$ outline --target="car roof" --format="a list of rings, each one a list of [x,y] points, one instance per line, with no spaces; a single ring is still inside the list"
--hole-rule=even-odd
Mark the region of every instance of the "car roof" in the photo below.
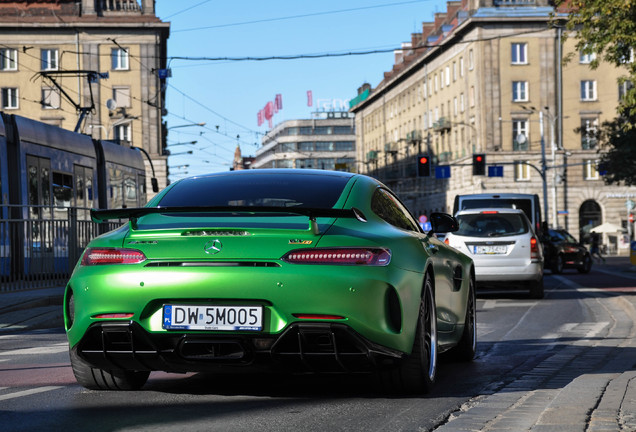
[[[216,172],[212,173],[188,177],[186,178],[201,178],[225,176],[248,176],[271,175],[282,175],[286,177],[291,176],[298,176],[298,177],[314,175],[344,177],[349,178],[360,175],[354,173],[339,171],[322,170],[314,169],[296,169],[290,168],[288,169],[280,168],[278,169],[256,169],[240,170]]]

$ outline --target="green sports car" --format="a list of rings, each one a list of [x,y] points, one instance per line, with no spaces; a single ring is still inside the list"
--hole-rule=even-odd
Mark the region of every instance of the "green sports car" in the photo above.
[[[402,392],[427,392],[434,383],[439,354],[450,349],[458,359],[472,360],[476,345],[476,323],[473,263],[470,258],[439,241],[433,233],[455,231],[458,223],[451,216],[437,212],[431,215],[432,230],[426,233],[393,193],[377,180],[358,174],[324,171],[271,169],[226,172],[188,178],[173,183],[142,208],[92,210],[93,220],[130,219],[126,224],[89,242],[65,290],[64,314],[73,371],[79,384],[92,389],[138,389],[144,385],[151,371],[185,372],[270,371],[333,373],[374,373],[392,389]]]

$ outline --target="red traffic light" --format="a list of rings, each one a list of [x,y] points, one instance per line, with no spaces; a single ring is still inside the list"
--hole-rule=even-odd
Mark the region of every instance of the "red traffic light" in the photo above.
[[[425,156],[421,157],[420,157],[419,161],[421,164],[425,164],[428,163],[428,158]]]
[[[476,155],[475,157],[475,161],[477,162],[481,162],[483,161],[483,157],[480,155]]]

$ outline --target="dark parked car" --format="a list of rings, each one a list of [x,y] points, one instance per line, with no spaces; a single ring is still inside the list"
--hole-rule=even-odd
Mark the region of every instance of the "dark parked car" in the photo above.
[[[560,230],[548,229],[542,240],[544,248],[545,263],[545,267],[549,269],[556,274],[562,273],[563,269],[568,268],[575,268],[581,273],[587,273],[591,270],[592,264],[592,259],[590,254],[586,247],[575,239],[571,234],[564,230]]]

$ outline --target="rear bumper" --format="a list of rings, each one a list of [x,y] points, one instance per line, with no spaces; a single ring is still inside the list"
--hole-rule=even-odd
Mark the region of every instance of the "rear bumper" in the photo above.
[[[540,262],[533,262],[528,265],[518,266],[487,267],[476,265],[475,270],[475,274],[476,282],[498,282],[521,281],[539,281],[543,276],[543,264]]]
[[[293,324],[278,336],[264,335],[233,335],[174,333],[150,334],[134,321],[114,323],[97,323],[91,326],[74,349],[80,357],[96,368],[111,370],[121,370],[183,372],[209,372],[251,368],[304,372],[348,373],[355,372],[369,372],[382,367],[393,365],[403,357],[403,353],[370,342],[345,325],[332,323]]]

